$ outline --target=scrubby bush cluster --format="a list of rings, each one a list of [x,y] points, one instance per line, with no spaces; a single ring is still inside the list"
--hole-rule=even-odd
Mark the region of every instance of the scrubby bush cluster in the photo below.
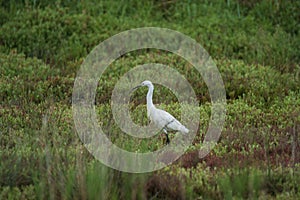
[[[50,0],[46,1],[0,1],[0,188],[0,199],[230,199],[234,198],[241,199],[299,199],[300,165],[300,145],[299,141],[300,121],[300,56],[299,17],[300,1],[244,0],[158,1],[154,0],[144,1],[133,0],[127,2],[107,1],[99,2],[94,0],[82,1],[73,0],[65,1]],[[214,60],[223,78],[227,101],[227,113],[225,125],[218,143],[208,156],[202,159],[197,156],[209,123],[211,111],[210,95],[204,81],[198,72],[188,62],[176,55],[166,52],[150,49],[127,53],[112,63],[99,80],[95,102],[95,108],[99,123],[108,137],[119,147],[133,152],[150,152],[162,148],[164,137],[159,134],[149,139],[134,138],[123,133],[114,120],[110,103],[112,91],[119,78],[137,65],[148,63],[162,63],[175,69],[185,76],[194,89],[200,106],[190,108],[200,113],[199,126],[193,144],[174,164],[159,171],[145,174],[133,174],[120,172],[109,168],[97,161],[84,147],[76,133],[72,113],[72,91],[77,71],[87,54],[98,44],[113,35],[122,31],[143,26],[155,26],[175,29],[195,39],[207,50]],[[161,86],[155,84],[154,102],[178,118],[181,116],[181,106],[172,92]],[[141,125],[147,125],[145,99],[146,89],[140,89],[133,94],[130,104],[130,114],[133,121]]]

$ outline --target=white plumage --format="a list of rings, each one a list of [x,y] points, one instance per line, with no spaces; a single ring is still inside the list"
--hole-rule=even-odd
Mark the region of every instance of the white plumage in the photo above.
[[[133,90],[139,87],[146,86],[148,87],[148,91],[146,101],[147,99],[147,115],[154,124],[159,128],[163,130],[165,134],[167,139],[166,141],[167,145],[170,142],[167,131],[171,130],[176,131],[178,131],[186,135],[189,131],[186,127],[181,124],[177,119],[167,112],[163,110],[156,108],[152,100],[154,87],[152,83],[150,81],[146,80],[136,87]]]

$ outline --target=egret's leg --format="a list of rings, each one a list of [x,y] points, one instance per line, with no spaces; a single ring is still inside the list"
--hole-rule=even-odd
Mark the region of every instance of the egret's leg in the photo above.
[[[165,128],[163,130],[166,136],[166,144],[169,144],[170,142],[168,135],[168,134]]]

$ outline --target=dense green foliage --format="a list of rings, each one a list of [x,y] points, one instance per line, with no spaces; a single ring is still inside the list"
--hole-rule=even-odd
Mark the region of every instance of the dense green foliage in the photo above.
[[[233,199],[300,199],[300,145],[299,141],[300,121],[300,33],[300,1],[285,0],[240,0],[160,1],[154,0],[106,1],[100,2],[93,0],[84,1],[70,0],[66,1],[52,0],[14,0],[10,1],[0,0],[0,188],[0,199]],[[193,38],[202,45],[214,59],[224,81],[227,100],[227,115],[225,125],[219,142],[209,155],[202,159],[198,158],[198,150],[205,135],[210,117],[210,97],[205,83],[199,74],[188,62],[176,55],[156,50],[151,50],[128,53],[117,60],[105,71],[98,84],[96,102],[97,117],[105,132],[115,144],[124,149],[137,152],[149,152],[162,148],[164,138],[160,135],[147,139],[134,138],[123,133],[114,121],[110,104],[112,91],[119,78],[137,65],[148,63],[160,63],[168,65],[184,75],[193,87],[200,103],[199,107],[191,108],[200,113],[200,125],[193,143],[182,157],[173,164],[159,171],[145,174],[132,174],[120,172],[106,167],[94,158],[84,147],[76,133],[72,116],[72,92],[76,74],[86,55],[98,44],[111,36],[125,30],[145,26],[165,27],[179,31]],[[180,119],[181,108],[174,94],[163,86],[155,85],[154,102]],[[134,122],[143,125],[147,124],[145,101],[146,89],[142,89],[134,93],[131,102],[131,116]]]
[[[2,25],[0,37],[3,51],[9,52],[12,48],[29,56],[35,56],[55,65],[65,65],[65,62],[85,55],[96,45],[110,36],[126,29],[147,26],[159,26],[178,30],[190,36],[200,42],[213,57],[224,57],[242,59],[248,63],[258,63],[273,66],[283,71],[293,71],[299,61],[300,41],[298,36],[299,26],[299,13],[296,9],[300,7],[299,1],[259,1],[259,3],[253,3],[230,1],[216,1],[184,2],[170,3],[166,1],[159,2],[151,1],[144,2],[134,1],[127,3],[122,3],[111,1],[99,3],[90,1],[80,4],[76,1],[58,1],[52,0],[45,5],[38,1],[26,1],[23,5],[12,1],[2,1]]]

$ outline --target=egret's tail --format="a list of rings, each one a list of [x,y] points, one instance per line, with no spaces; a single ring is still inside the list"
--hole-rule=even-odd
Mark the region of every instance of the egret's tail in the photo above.
[[[186,127],[182,125],[180,128],[180,132],[184,134],[190,133],[189,132],[189,131]]]

